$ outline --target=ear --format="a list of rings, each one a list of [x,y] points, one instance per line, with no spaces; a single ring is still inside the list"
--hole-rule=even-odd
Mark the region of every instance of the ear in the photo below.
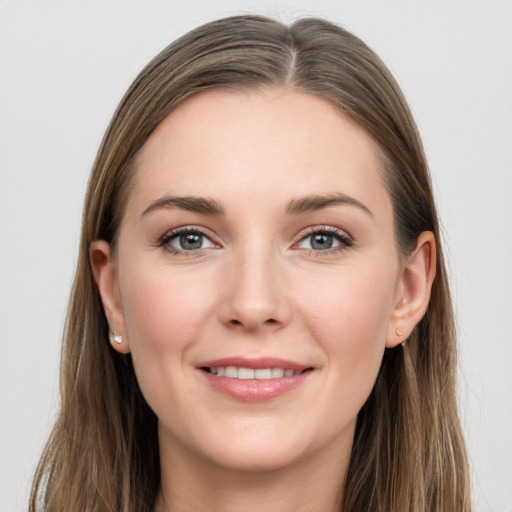
[[[124,354],[130,352],[129,343],[127,337],[125,320],[121,303],[116,270],[111,252],[110,246],[106,241],[98,240],[91,243],[89,254],[94,278],[100,294],[104,309],[111,332],[116,331],[117,335],[122,336],[122,343],[117,343],[113,342],[112,347],[117,351]]]
[[[418,238],[417,246],[410,256],[403,262],[396,289],[395,304],[390,319],[386,340],[386,348],[392,348],[403,342],[411,333],[416,325],[424,315],[427,309],[430,298],[432,284],[434,280],[436,269],[436,249],[435,238],[432,232],[422,232]]]

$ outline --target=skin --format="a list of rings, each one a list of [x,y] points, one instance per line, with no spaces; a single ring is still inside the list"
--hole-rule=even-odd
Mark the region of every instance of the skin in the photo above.
[[[106,242],[98,241],[91,246],[92,265],[110,326],[123,336],[123,342],[114,348],[123,353],[131,351],[141,391],[158,417],[163,481],[156,511],[321,511],[340,510],[340,491],[350,456],[357,414],[371,391],[385,350],[403,342],[426,311],[435,267],[435,244],[431,233],[422,233],[415,251],[405,259],[398,254],[394,238],[392,204],[380,177],[382,172],[375,146],[365,132],[322,99],[291,90],[269,89],[259,93],[205,92],[188,99],[155,130],[138,156],[137,171],[122,221],[115,255]],[[270,400],[250,404],[214,391],[197,367],[202,362],[230,356],[257,357],[270,356],[296,361],[312,369],[299,387]],[[173,207],[149,207],[166,196],[214,199],[224,212],[221,216]],[[300,212],[287,213],[291,202],[312,195],[333,197],[334,192],[360,204],[339,202]],[[200,250],[186,251],[172,230],[185,227],[199,228],[204,235]],[[311,230],[326,234],[333,247],[312,249]]]

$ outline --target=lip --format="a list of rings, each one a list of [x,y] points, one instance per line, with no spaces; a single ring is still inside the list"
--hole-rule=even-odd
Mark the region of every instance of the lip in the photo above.
[[[304,370],[314,369],[310,366],[293,361],[268,357],[249,359],[242,357],[230,357],[203,362],[197,365],[197,369],[204,379],[209,387],[215,391],[238,401],[254,403],[267,401],[281,396],[295,389],[304,383],[313,372]],[[202,369],[206,367],[226,367],[233,366],[253,369],[264,368],[283,368],[303,372],[297,375],[268,379],[252,379],[244,380],[211,374]]]
[[[296,371],[302,371],[312,366],[308,365],[304,365],[294,361],[270,357],[251,358],[239,357],[228,357],[204,362],[197,365],[198,368],[209,367],[220,367],[233,366],[253,369],[262,368],[277,368],[290,369]]]

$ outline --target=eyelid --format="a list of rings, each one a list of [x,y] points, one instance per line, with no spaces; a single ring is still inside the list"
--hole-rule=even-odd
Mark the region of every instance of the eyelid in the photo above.
[[[172,254],[183,255],[188,256],[197,255],[208,249],[219,249],[223,245],[217,241],[217,236],[209,234],[209,231],[200,226],[194,225],[186,225],[170,229],[157,239],[154,245]],[[306,251],[317,256],[333,254],[348,249],[354,245],[354,239],[347,231],[333,226],[325,225],[319,225],[317,226],[310,226],[302,230],[297,236],[291,247],[292,249]],[[175,247],[170,244],[171,240],[179,236],[188,233],[196,233],[201,235],[210,241],[212,245],[210,247],[186,250]],[[339,244],[333,247],[322,250],[318,249],[297,247],[299,244],[309,237],[316,234],[329,234],[336,238]]]
[[[321,225],[317,226],[311,226],[300,232],[297,237],[297,242],[296,240],[291,248],[295,248],[307,251],[315,255],[330,254],[345,250],[353,246],[354,244],[354,238],[345,230],[333,226],[325,225]],[[338,246],[323,250],[295,247],[309,237],[316,234],[323,234],[321,233],[332,235],[340,242]]]
[[[210,235],[204,228],[196,225],[186,225],[170,229],[161,236],[158,239],[155,245],[172,254],[190,256],[197,255],[206,250],[214,248],[218,248],[222,245],[216,241],[214,236]],[[201,248],[189,250],[185,250],[174,246],[169,243],[175,238],[188,233],[192,233],[199,234],[210,241],[212,245],[211,247]]]

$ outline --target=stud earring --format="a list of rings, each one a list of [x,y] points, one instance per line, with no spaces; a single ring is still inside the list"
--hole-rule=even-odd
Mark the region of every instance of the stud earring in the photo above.
[[[402,331],[401,330],[397,328],[396,331],[396,335],[400,337],[403,335]]]
[[[122,335],[118,335],[116,330],[112,331],[109,334],[109,339],[111,344],[118,344],[118,345],[122,343],[123,339]]]

